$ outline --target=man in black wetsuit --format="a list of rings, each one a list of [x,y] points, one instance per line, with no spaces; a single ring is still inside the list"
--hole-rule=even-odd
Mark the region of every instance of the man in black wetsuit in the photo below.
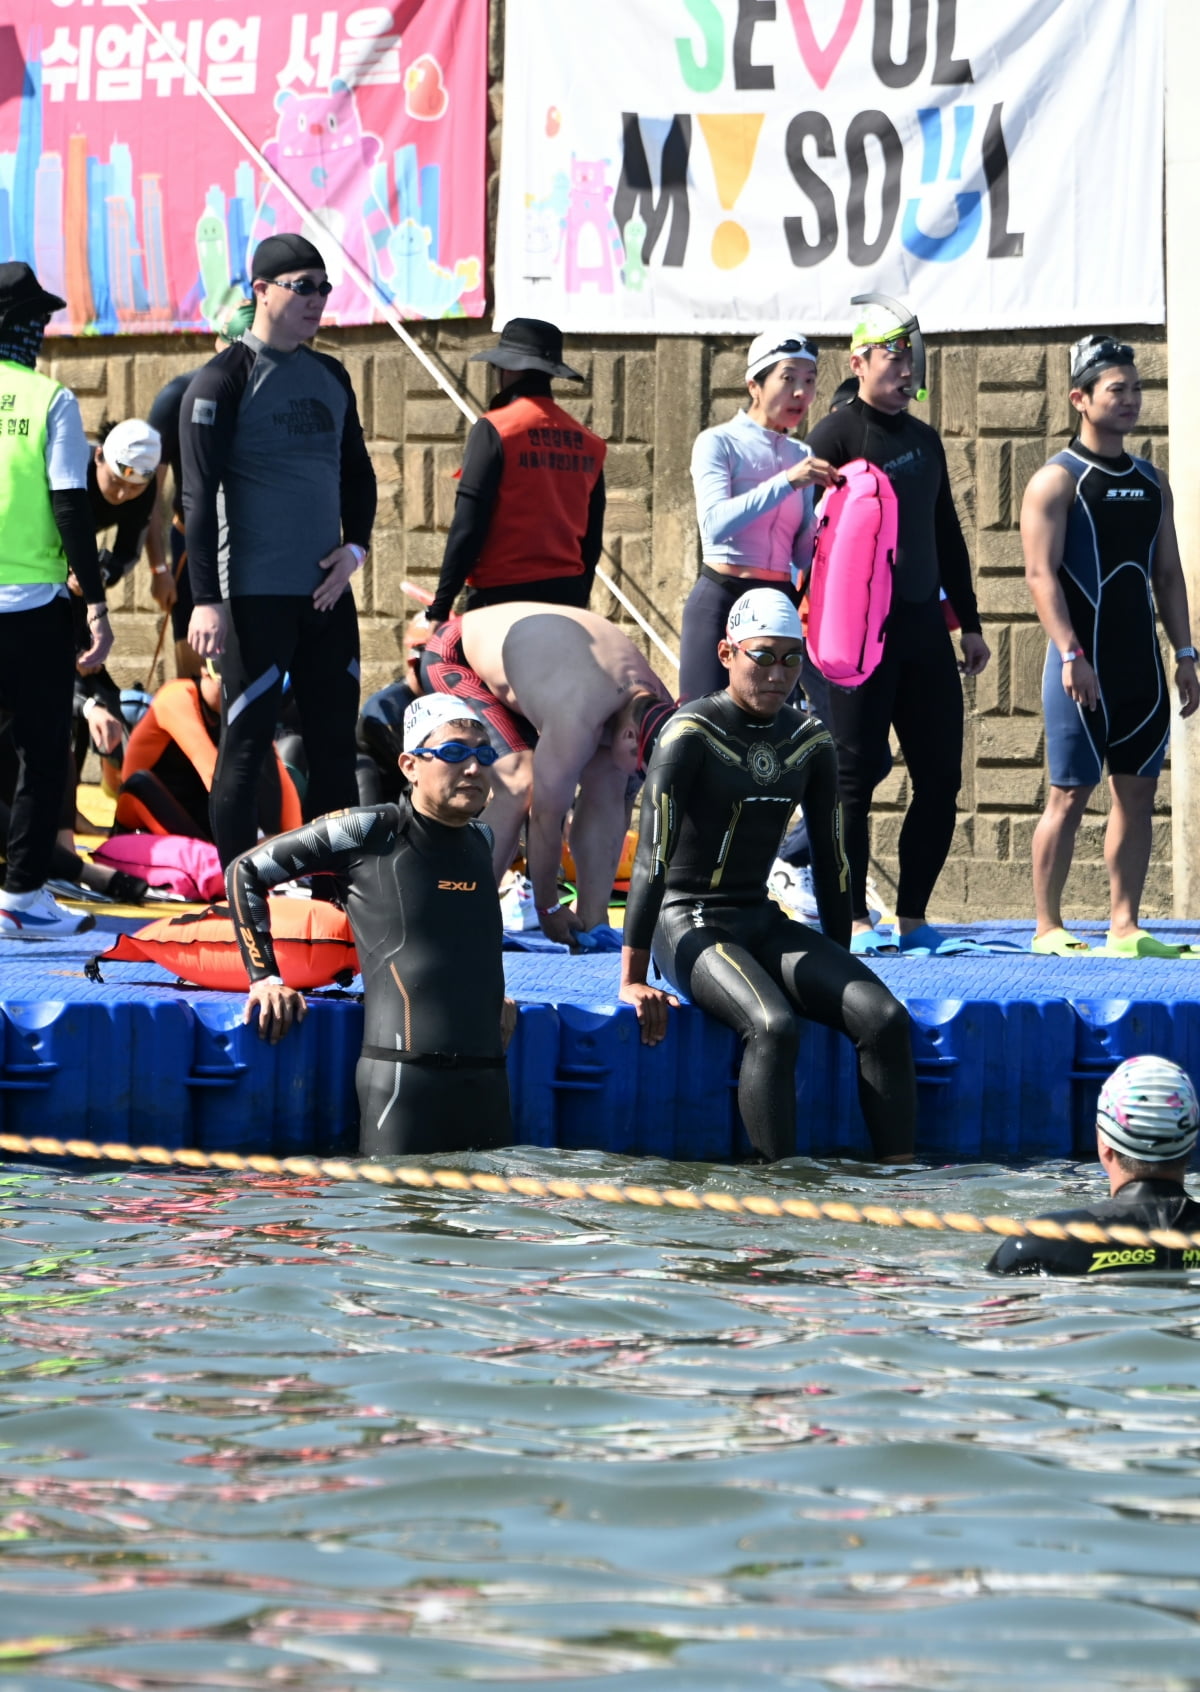
[[[1097,1154],[1109,1182],[1110,1199],[1086,1207],[1050,1213],[1048,1220],[1200,1234],[1200,1205],[1188,1195],[1183,1183],[1197,1138],[1200,1108],[1192,1081],[1175,1063],[1153,1056],[1136,1056],[1119,1065],[1101,1089],[1097,1110]],[[1100,1245],[1079,1240],[1056,1241],[1029,1237],[1004,1240],[986,1267],[996,1273],[1077,1276],[1116,1271],[1200,1269],[1200,1246],[1135,1246],[1119,1242]]]
[[[306,1013],[302,995],[282,984],[270,939],[269,889],[295,877],[333,870],[349,878],[347,907],[364,979],[365,1038],[356,1078],[361,1124],[360,1149],[364,1155],[414,1155],[508,1145],[512,1136],[504,1051],[517,1009],[504,995],[499,898],[491,868],[492,833],[478,818],[487,804],[494,751],[474,707],[448,696],[433,696],[408,707],[401,763],[411,794],[397,803],[339,811],[266,841],[232,862],[225,879],[251,986],[244,1020],[258,1016],[260,1036],[276,1041]]]
[[[871,297],[852,338],[851,367],[859,383],[858,397],[819,421],[806,438],[812,451],[836,467],[861,457],[887,472],[897,495],[899,528],[892,599],[881,663],[867,681],[854,689],[828,688],[828,727],[837,748],[839,792],[844,814],[853,908],[854,950],[869,953],[881,949],[867,913],[870,802],[887,760],[889,726],[896,728],[913,793],[900,835],[896,925],[899,949],[935,947],[943,937],[926,922],[927,904],[949,851],[956,823],[956,798],[961,782],[963,706],[959,673],[979,675],[991,656],[980,627],[967,550],[953,502],[944,449],[935,429],[907,414],[911,399],[923,396],[923,346],[916,320]],[[961,624],[962,663],[957,665],[939,596],[943,587]],[[815,692],[822,679],[805,665]]]
[[[200,657],[223,655],[223,741],[211,797],[213,837],[225,866],[256,838],[256,789],[262,763],[274,736],[285,672],[291,675],[308,762],[307,813],[318,814],[357,801],[355,727],[359,703],[358,619],[349,580],[366,559],[376,507],[376,482],[349,376],[339,361],[304,344],[316,334],[330,286],[320,252],[303,237],[288,232],[259,242],[251,265],[256,306],[253,329],[198,371],[187,391],[180,421],[187,551],[195,603],[187,638]]]
[[[655,1044],[665,1030],[668,996],[646,983],[651,952],[666,980],[747,1040],[737,1093],[742,1119],[757,1151],[772,1162],[795,1150],[797,1013],[847,1034],[858,1049],[860,1102],[876,1155],[885,1162],[907,1162],[912,1157],[916,1111],[915,1082],[907,1012],[867,967],[849,954],[850,916],[849,874],[842,846],[835,752],[830,737],[819,720],[786,703],[804,647],[798,614],[783,592],[753,589],[735,603],[719,653],[729,675],[728,688],[688,704],[662,727],[646,773],[638,848],[625,914],[621,997],[636,1006],[645,1042]],[[814,879],[824,934],[789,919],[767,896],[767,875],[795,804],[803,804],[809,827]]]
[[[1140,901],[1150,861],[1155,794],[1170,734],[1170,696],[1159,646],[1156,607],[1174,651],[1181,719],[1193,716],[1200,702],[1196,647],[1191,642],[1188,597],[1174,523],[1172,494],[1165,477],[1153,464],[1124,451],[1124,438],[1140,416],[1142,389],[1133,348],[1109,335],[1089,335],[1072,348],[1070,402],[1080,415],[1079,434],[1031,478],[1022,501],[1021,524],[1027,583],[1049,643],[1042,683],[1050,782],[1048,802],[1033,836],[1032,856],[1037,922],[1033,951],[1064,956],[1090,949],[1063,927],[1061,904],[1078,829],[1106,764],[1112,801],[1104,838],[1110,883],[1110,924],[1106,952],[1123,956],[1177,958],[1181,951],[1139,927]]]

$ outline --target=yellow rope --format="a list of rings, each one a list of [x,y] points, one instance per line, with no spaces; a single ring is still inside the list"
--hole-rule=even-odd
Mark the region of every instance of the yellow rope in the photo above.
[[[968,1213],[856,1205],[845,1201],[775,1198],[763,1192],[740,1197],[727,1192],[494,1174],[489,1172],[383,1165],[376,1162],[215,1152],[73,1140],[0,1134],[0,1152],[204,1170],[217,1170],[365,1182],[383,1186],[602,1202],[811,1221],[821,1220],[921,1230],[1079,1241],[1092,1245],[1159,1246],[1177,1251],[1200,1246],[1200,1235],[1168,1229],[1143,1230],[1126,1224],[1105,1228],[1094,1222],[1057,1222],[1047,1219],[1019,1220],[997,1215],[981,1217]]]

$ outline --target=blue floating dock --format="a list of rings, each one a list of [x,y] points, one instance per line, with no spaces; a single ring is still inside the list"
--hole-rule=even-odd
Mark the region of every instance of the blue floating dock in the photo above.
[[[362,1006],[353,992],[317,991],[304,1024],[274,1047],[242,1024],[243,996],[185,986],[154,965],[103,963],[103,984],[86,979],[85,963],[143,920],[100,916],[95,930],[74,939],[39,943],[0,942],[0,1132],[203,1149],[328,1155],[355,1151],[358,1130],[353,1078],[362,1035]],[[911,1012],[920,1104],[919,1152],[925,1159],[1019,1161],[1092,1155],[1095,1094],[1115,1064],[1140,1051],[1168,1056],[1200,1075],[1200,962],[1036,957],[1025,951],[945,958],[879,958],[876,971]],[[735,1108],[739,1045],[732,1032],[688,1004],[672,1015],[668,1036],[657,1048],[642,1047],[633,1010],[617,1003],[618,957],[513,952],[505,957],[509,990],[522,1006],[508,1061],[518,1139],[527,1144],[723,1162],[750,1151]],[[853,1051],[845,1039],[803,1021],[796,1077],[799,1104],[797,1153],[818,1156],[870,1156],[857,1101]],[[968,931],[976,938],[1029,942],[1029,924],[981,924]],[[1194,936],[1197,925],[1155,924],[1161,937]]]

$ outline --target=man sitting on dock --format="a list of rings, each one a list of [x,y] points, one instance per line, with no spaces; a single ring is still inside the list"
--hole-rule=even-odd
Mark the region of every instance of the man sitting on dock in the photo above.
[[[1153,1056],[1135,1056],[1122,1063],[1105,1082],[1098,1099],[1096,1124],[1097,1156],[1109,1182],[1110,1199],[1090,1206],[1050,1213],[1044,1220],[1200,1233],[1200,1205],[1188,1195],[1183,1183],[1196,1142],[1200,1108],[1192,1081],[1176,1063]],[[1200,1247],[1176,1248],[1026,1237],[1004,1240],[986,1267],[997,1274],[1078,1276],[1115,1271],[1181,1270],[1200,1267]]]
[[[799,615],[782,591],[764,587],[746,592],[733,606],[719,656],[729,676],[727,688],[686,705],[664,726],[647,770],[638,849],[625,916],[621,997],[636,1006],[645,1043],[655,1044],[665,1031],[668,995],[646,983],[651,952],[666,979],[747,1041],[737,1090],[740,1113],[756,1152],[772,1161],[795,1154],[797,1014],[849,1035],[858,1052],[860,1104],[877,1158],[894,1163],[912,1160],[916,1110],[914,1067],[907,1011],[861,960],[850,954],[851,893],[837,792],[837,757],[831,736],[818,719],[787,704],[804,650]],[[768,896],[767,879],[792,808],[802,803],[809,829],[815,887],[823,934],[789,918]]]
[[[479,714],[462,700],[419,698],[406,711],[400,765],[411,789],[400,803],[335,811],[236,857],[225,875],[239,943],[251,985],[244,1021],[258,1014],[260,1035],[275,1042],[307,1013],[303,995],[282,983],[271,942],[269,890],[297,877],[333,871],[349,878],[347,908],[364,980],[365,1040],[356,1075],[363,1155],[412,1155],[502,1147],[511,1143],[511,1118],[504,1050],[515,1023],[516,1006],[505,999],[499,898],[491,870],[491,831],[477,820],[488,802],[490,769],[496,755]]]
[[[628,822],[630,783],[644,766],[654,736],[673,708],[668,692],[627,636],[607,619],[581,609],[517,602],[471,611],[442,625],[427,643],[421,673],[426,689],[468,701],[487,724],[500,759],[493,774],[494,792],[487,817],[495,838],[494,865],[497,882],[509,868],[528,815],[527,863],[542,932],[557,942],[571,944],[576,934],[604,925]],[[575,910],[558,897],[558,879],[567,812],[571,812],[570,847],[578,875]]]

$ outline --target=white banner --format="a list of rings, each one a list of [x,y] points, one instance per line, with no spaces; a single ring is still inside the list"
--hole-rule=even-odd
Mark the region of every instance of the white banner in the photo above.
[[[497,324],[516,314],[548,318],[571,332],[752,332],[780,320],[817,332],[846,333],[854,322],[850,296],[875,289],[908,301],[931,331],[1162,323],[1164,316],[1162,204],[1163,12],[1161,0],[507,0],[501,188],[495,273]]]

